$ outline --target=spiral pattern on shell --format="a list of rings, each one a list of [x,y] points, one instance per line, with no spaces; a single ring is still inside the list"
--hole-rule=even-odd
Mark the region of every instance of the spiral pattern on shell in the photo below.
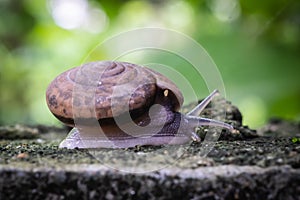
[[[144,67],[129,63],[123,62],[102,61],[88,63],[78,67],[73,68],[61,74],[54,79],[49,86],[46,93],[47,104],[50,110],[58,119],[67,124],[73,126],[74,124],[74,117],[85,119],[96,118],[97,120],[114,117],[121,115],[126,109],[138,113],[152,105],[158,88],[171,90],[176,96],[178,102],[177,109],[182,105],[183,98],[177,87],[170,80],[158,73]],[[113,91],[118,87],[118,93]],[[113,98],[113,105],[112,106],[112,97]]]

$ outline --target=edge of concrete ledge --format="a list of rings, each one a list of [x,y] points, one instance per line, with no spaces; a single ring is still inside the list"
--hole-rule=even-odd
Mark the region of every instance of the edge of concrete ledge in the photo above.
[[[208,167],[204,167],[192,169],[167,168],[148,173],[129,173],[111,169],[102,165],[96,164],[89,165],[83,164],[78,165],[67,165],[54,168],[44,167],[40,167],[32,169],[28,167],[18,168],[4,166],[0,166],[0,182],[1,188],[0,199],[12,199],[18,197],[18,199],[25,199],[30,197],[62,199],[66,198],[77,197],[91,199],[103,198],[106,199],[142,199],[176,198],[187,199],[195,198],[200,199],[210,198],[217,199],[229,199],[233,198],[240,199],[271,199],[276,198],[295,199],[300,196],[300,170],[291,168],[290,166],[277,166],[265,168],[254,166],[244,166],[228,165]]]

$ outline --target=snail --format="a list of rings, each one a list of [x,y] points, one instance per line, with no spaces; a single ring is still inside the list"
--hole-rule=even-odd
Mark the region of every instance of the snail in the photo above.
[[[192,140],[200,143],[200,138],[195,132],[196,127],[205,125],[212,126],[218,126],[226,129],[233,130],[231,125],[220,121],[199,117],[199,114],[218,93],[216,89],[192,110],[186,114],[180,113],[179,111],[183,103],[183,96],[181,92],[173,82],[161,74],[149,68],[126,62],[104,61],[87,63],[64,72],[55,78],[48,87],[46,93],[46,98],[47,104],[50,110],[55,117],[68,126],[74,127],[65,139],[59,145],[60,148],[122,148],[133,147],[139,145],[154,145],[183,144]]]

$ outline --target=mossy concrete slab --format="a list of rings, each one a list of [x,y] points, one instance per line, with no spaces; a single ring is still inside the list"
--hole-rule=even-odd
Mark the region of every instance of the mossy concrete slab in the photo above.
[[[262,168],[255,166],[244,166],[230,165],[207,167],[201,167],[194,169],[183,169],[172,167],[149,173],[125,173],[120,171],[116,171],[97,164],[76,164],[72,165],[67,165],[54,168],[48,167],[40,167],[36,168],[24,167],[7,167],[1,166],[1,199],[176,199],[174,198],[183,199],[295,199],[299,198],[300,186],[300,171],[287,166]]]
[[[185,145],[136,147],[127,149],[101,149],[97,150],[77,149],[70,150],[58,148],[58,143],[67,135],[67,130],[53,127],[37,126],[23,126],[19,125],[0,128],[0,199],[172,199],[176,198],[185,199],[299,199],[300,193],[300,128],[299,123],[277,120],[273,120],[257,132],[241,125],[241,116],[237,109],[229,105],[226,109],[227,115],[226,121],[234,124],[239,132],[231,133],[223,131],[219,140],[212,144],[208,142],[187,144]],[[213,115],[214,111],[206,110],[209,115]],[[201,134],[205,134],[206,130],[200,130]]]

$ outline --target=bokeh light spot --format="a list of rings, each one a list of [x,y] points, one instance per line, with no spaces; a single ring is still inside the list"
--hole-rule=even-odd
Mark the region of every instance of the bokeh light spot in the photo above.
[[[105,28],[107,24],[107,18],[106,13],[102,10],[100,6],[90,6],[87,0],[49,0],[49,4],[50,10],[52,17],[57,25],[64,29],[72,30],[73,29],[78,29],[80,28],[86,31],[93,33],[97,33],[102,32]]]
[[[241,10],[239,2],[236,0],[212,0],[210,1],[209,2],[209,6],[216,18],[217,18],[221,21],[228,22],[236,20],[240,16],[241,12]]]
[[[246,97],[242,99],[243,100],[239,103],[239,107],[241,111],[243,114],[243,122],[246,126],[247,125],[251,124],[251,127],[257,127],[262,126],[265,122],[267,111],[266,106],[264,102],[260,97],[256,96],[246,96]]]

